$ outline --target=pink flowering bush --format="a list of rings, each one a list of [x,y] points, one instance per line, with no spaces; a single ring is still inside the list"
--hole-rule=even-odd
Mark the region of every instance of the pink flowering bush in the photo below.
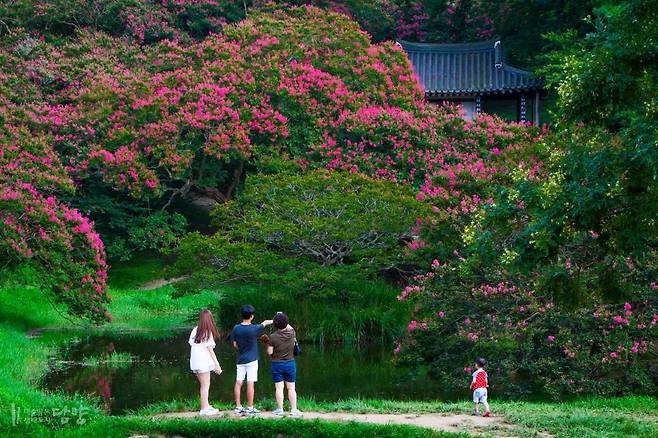
[[[494,164],[512,156],[515,161],[519,154],[514,152],[518,149],[526,151],[540,134],[536,129],[521,125],[507,124],[497,119],[486,116],[472,122],[466,122],[450,107],[428,107],[421,110],[407,111],[397,107],[385,107],[373,106],[359,109],[353,113],[343,114],[336,137],[318,146],[311,146],[314,159],[327,162],[326,167],[348,170],[352,168],[405,184],[411,184],[420,188],[420,200],[439,198],[437,202],[451,195],[459,197],[461,185],[467,180],[492,180],[494,175],[505,171],[506,165],[500,169]],[[500,152],[493,153],[494,148]]]
[[[27,113],[32,123],[53,133],[72,153],[65,158],[85,174],[90,168],[99,169],[107,183],[137,196],[161,194],[161,170],[179,187],[189,181],[182,172],[194,161],[190,154],[202,137],[204,154],[222,160],[242,160],[254,156],[253,152],[281,145],[296,159],[318,161],[329,167],[351,168],[358,159],[363,163],[359,170],[404,182],[420,182],[430,178],[442,161],[432,156],[454,148],[466,159],[471,150],[488,153],[489,147],[498,151],[533,138],[523,127],[514,128],[492,119],[467,125],[452,112],[424,107],[422,92],[404,53],[391,44],[372,45],[354,22],[341,15],[330,16],[317,8],[298,8],[255,15],[237,25],[226,28],[223,36],[215,35],[193,46],[169,41],[141,51],[98,35],[81,35],[78,41],[57,49],[41,44],[31,51],[29,59],[15,61],[15,68],[28,70],[42,95]],[[66,86],[53,90],[43,86],[55,79]]]
[[[495,34],[494,23],[488,14],[486,2],[472,1],[438,2],[413,0],[402,0],[396,2],[398,6],[396,17],[397,24],[396,28],[397,38],[416,41],[466,42],[476,40],[484,40],[492,38]]]
[[[389,39],[402,39],[418,41],[462,42],[492,38],[495,34],[493,21],[489,9],[494,11],[501,6],[491,7],[485,2],[477,1],[456,1],[444,2],[431,0],[377,0],[373,1],[357,0],[289,0],[290,4],[310,4],[343,14],[355,20],[378,41]]]
[[[7,25],[2,31],[12,31],[20,27],[48,34],[61,35],[72,35],[82,27],[105,32],[115,36],[126,36],[140,44],[152,44],[166,39],[181,40],[200,39],[211,33],[219,32],[228,23],[234,23],[245,17],[245,2],[238,0],[115,0],[111,1],[89,0],[47,0],[37,1],[17,0],[0,5],[0,16]],[[251,0],[247,2],[251,7]]]
[[[510,396],[548,394],[555,396],[592,394],[615,395],[634,393],[652,393],[658,381],[655,357],[658,350],[656,339],[658,316],[656,312],[658,301],[655,294],[639,295],[637,301],[620,305],[597,305],[576,310],[568,310],[546,297],[508,282],[452,289],[450,279],[454,274],[440,267],[407,288],[400,298],[418,303],[405,337],[397,353],[400,361],[407,364],[428,363],[432,376],[441,380],[448,387],[459,389],[467,386],[470,375],[463,370],[471,365],[476,357],[485,357],[489,363],[489,378],[492,391]]]
[[[416,277],[416,283],[404,289],[399,298],[418,304],[410,319],[427,323],[428,330],[412,330],[399,348],[405,363],[428,363],[435,374],[457,385],[464,367],[478,355],[488,358],[493,375],[499,375],[500,390],[507,393],[544,392],[554,395],[591,393],[610,395],[630,393],[653,393],[656,381],[658,298],[654,284],[657,273],[655,243],[658,237],[653,219],[657,210],[650,193],[654,193],[655,181],[638,161],[644,163],[648,156],[631,155],[617,142],[621,139],[596,129],[576,128],[544,136],[537,142],[534,163],[525,158],[494,179],[489,203],[462,204],[460,211],[444,226],[441,211],[437,220],[423,223],[418,237],[427,242],[424,255],[436,255],[429,273]],[[619,170],[635,161],[633,177]]]
[[[106,283],[107,269],[103,242],[93,228],[93,223],[79,212],[58,200],[54,193],[73,190],[73,184],[64,171],[58,158],[42,139],[32,140],[25,131],[5,132],[0,135],[0,260],[4,267],[31,266],[39,271],[40,285],[45,294],[55,303],[64,305],[70,313],[97,323],[109,320],[110,316],[105,307],[109,300]]]

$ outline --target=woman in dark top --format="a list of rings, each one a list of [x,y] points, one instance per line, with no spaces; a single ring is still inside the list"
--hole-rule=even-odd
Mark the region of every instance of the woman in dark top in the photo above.
[[[297,395],[295,386],[296,376],[296,364],[294,356],[294,348],[296,340],[296,334],[294,328],[288,324],[288,318],[286,314],[280,312],[275,315],[273,323],[277,330],[273,334],[269,336],[267,351],[271,358],[272,362],[272,378],[275,385],[275,394],[277,407],[273,415],[280,416],[284,415],[283,407],[284,395],[284,381],[288,391],[288,396],[291,407],[291,417],[297,417],[303,415],[297,408]]]

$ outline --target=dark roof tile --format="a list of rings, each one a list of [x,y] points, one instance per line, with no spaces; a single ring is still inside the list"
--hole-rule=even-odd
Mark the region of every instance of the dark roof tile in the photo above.
[[[530,90],[541,89],[544,81],[528,72],[505,65],[504,60],[504,55],[500,41],[493,40],[479,43],[444,44],[413,43],[405,41],[398,41],[399,45],[406,51],[425,91],[430,96],[451,96],[474,94],[489,94],[515,92]]]

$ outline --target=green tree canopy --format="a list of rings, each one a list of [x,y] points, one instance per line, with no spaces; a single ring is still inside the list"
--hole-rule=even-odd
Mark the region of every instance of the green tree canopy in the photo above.
[[[389,182],[354,174],[315,171],[307,174],[254,175],[247,178],[245,190],[238,198],[218,206],[213,213],[215,223],[231,240],[256,243],[289,256],[310,258],[324,265],[346,264],[383,257],[392,249],[413,238],[411,231],[418,216],[424,214],[410,189]]]

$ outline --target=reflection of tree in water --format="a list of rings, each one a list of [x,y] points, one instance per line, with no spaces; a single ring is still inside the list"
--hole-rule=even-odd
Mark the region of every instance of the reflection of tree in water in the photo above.
[[[117,345],[108,339],[100,338],[90,338],[69,353],[68,358],[78,363],[93,362],[95,366],[76,365],[57,373],[49,387],[61,388],[70,393],[77,392],[100,397],[105,410],[112,414],[142,406],[134,403],[139,400],[154,401],[194,397],[198,391],[198,385],[193,375],[189,370],[189,364],[187,339],[171,341],[154,341],[138,338],[127,337],[120,340]],[[112,357],[113,353],[120,355],[126,354],[139,359],[128,366],[117,366]]]
[[[117,370],[107,364],[100,363],[98,366],[76,366],[77,373],[70,373],[68,378],[63,382],[63,386],[67,392],[83,392],[90,395],[95,395],[100,397],[102,402],[103,409],[110,414],[112,405],[112,383],[114,375]],[[114,342],[109,342],[106,346],[100,345],[103,352],[98,356],[100,361],[106,360],[115,350]]]

